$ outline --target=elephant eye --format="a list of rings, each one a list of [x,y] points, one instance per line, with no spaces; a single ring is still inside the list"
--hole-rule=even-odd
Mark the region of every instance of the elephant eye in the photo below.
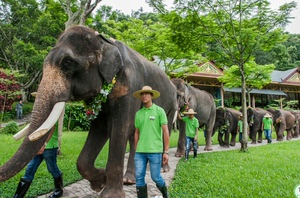
[[[73,67],[73,70],[76,63],[75,61],[69,58],[64,58],[62,62],[62,66],[63,70],[68,71],[72,69]]]

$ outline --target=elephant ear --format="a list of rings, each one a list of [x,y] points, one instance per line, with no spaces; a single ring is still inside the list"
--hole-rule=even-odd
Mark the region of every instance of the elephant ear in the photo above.
[[[120,51],[117,46],[113,43],[108,41],[107,39],[102,39],[104,45],[101,51],[102,51],[102,54],[98,55],[100,56],[100,61],[98,70],[100,74],[108,84],[110,84],[115,76],[124,65],[123,59]]]

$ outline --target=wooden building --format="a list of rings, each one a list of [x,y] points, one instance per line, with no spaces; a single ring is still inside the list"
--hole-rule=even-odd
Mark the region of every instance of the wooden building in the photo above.
[[[253,89],[250,93],[252,102],[251,100],[252,107],[258,106],[263,107],[268,104],[272,100],[281,99],[284,97],[287,101],[292,100],[298,100],[298,107],[300,107],[300,68],[295,68],[285,71],[274,71],[271,75],[272,82],[264,87],[263,89]],[[218,81],[218,77],[223,76],[223,71],[217,67],[213,62],[207,62],[199,65],[199,71],[192,74],[190,74],[186,77],[186,81],[190,83],[194,87],[207,91],[213,95],[215,99],[220,99],[220,106],[228,106],[229,104],[226,105],[226,100],[232,102],[236,106],[241,106],[241,88],[231,88],[231,89],[224,87],[222,83]]]

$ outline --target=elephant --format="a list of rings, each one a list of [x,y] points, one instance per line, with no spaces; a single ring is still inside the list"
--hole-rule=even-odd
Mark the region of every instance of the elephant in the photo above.
[[[271,113],[273,118],[273,124],[276,132],[277,140],[278,141],[283,141],[284,133],[284,131],[287,131],[287,135],[286,140],[288,140],[292,139],[292,131],[296,120],[294,115],[290,112],[282,109],[275,110],[270,108],[266,110]]]
[[[294,138],[298,138],[299,137],[300,121],[300,112],[293,111],[289,111],[295,116],[295,123],[293,129],[292,137]]]
[[[218,130],[218,137],[219,145],[228,149],[230,144],[230,146],[235,146],[236,142],[237,128],[238,120],[239,120],[238,116],[242,113],[232,108],[228,108],[218,107],[216,111],[216,116],[215,120],[214,131]],[[229,141],[229,136],[231,133],[231,140],[229,144]],[[225,140],[222,139],[225,134]]]
[[[199,120],[199,125],[200,127],[205,125],[206,129],[206,145],[204,150],[210,151],[212,149],[211,142],[212,144],[211,138],[213,134],[213,129],[215,120],[216,112],[216,107],[213,96],[209,93],[205,91],[195,88],[187,84],[181,79],[177,78],[171,79],[177,90],[177,100],[178,108],[185,111],[189,108],[191,108],[198,113],[194,116]],[[184,155],[185,147],[185,124],[182,120],[178,120],[179,130],[180,132],[177,145],[177,150],[175,155],[178,157],[182,157]]]
[[[263,131],[261,130],[262,124],[262,120],[266,113],[270,113],[268,111],[260,108],[254,108],[248,107],[247,112],[247,121],[249,126],[250,134],[251,144],[262,143],[263,137],[262,139],[262,135]],[[257,139],[257,135],[258,133],[258,137]]]
[[[0,168],[0,182],[7,180],[19,172],[38,152],[49,136],[48,130],[41,130],[40,126],[50,120],[54,123],[58,119],[52,116],[51,110],[59,103],[64,103],[68,101],[79,101],[84,100],[86,104],[89,104],[102,93],[101,89],[106,85],[113,85],[111,92],[107,97],[107,101],[101,104],[101,109],[95,119],[91,120],[89,132],[85,143],[77,161],[77,169],[84,179],[89,180],[92,190],[101,191],[100,197],[108,198],[115,197],[120,198],[126,196],[123,188],[124,160],[127,141],[134,135],[134,120],[135,114],[142,106],[142,102],[131,95],[136,91],[140,90],[142,86],[147,85],[160,92],[161,96],[153,101],[164,109],[168,118],[168,127],[171,132],[173,121],[177,111],[176,89],[162,69],[120,41],[105,38],[97,32],[87,27],[78,25],[70,27],[59,38],[56,44],[49,52],[44,61],[42,79],[38,88],[29,126],[26,136],[14,156]],[[105,168],[94,167],[95,160],[109,139],[109,151],[107,163]],[[134,178],[134,165],[133,161],[129,165],[128,175]],[[132,146],[129,153],[131,160],[135,152]]]

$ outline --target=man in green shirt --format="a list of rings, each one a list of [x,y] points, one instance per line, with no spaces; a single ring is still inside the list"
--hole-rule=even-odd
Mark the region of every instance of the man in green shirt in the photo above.
[[[243,115],[241,114],[237,117],[239,118],[237,128],[237,132],[239,135],[239,142],[242,143],[243,129],[243,123],[242,118],[243,120]]]
[[[161,192],[164,198],[168,198],[168,194],[167,189],[165,182],[160,173],[162,159],[164,164],[168,163],[169,141],[169,131],[167,125],[167,117],[165,111],[160,107],[153,103],[152,100],[159,97],[160,93],[148,86],[144,86],[141,90],[134,92],[133,96],[141,100],[144,106],[136,113],[135,118],[135,123],[134,144],[136,152],[134,159],[135,164],[136,184],[137,196],[140,198],[148,197],[147,188],[145,181],[146,170],[148,161],[150,165],[150,171],[152,180],[156,183],[156,185]]]
[[[272,142],[271,134],[272,130],[271,131],[272,127],[273,121],[271,118],[272,116],[268,113],[266,113],[266,114],[262,120],[262,126],[261,130],[264,131],[265,136],[269,144],[270,143]]]
[[[197,157],[197,152],[198,146],[197,141],[198,133],[199,123],[198,119],[194,116],[196,113],[193,109],[189,109],[188,112],[184,112],[182,113],[189,116],[181,117],[179,112],[178,114],[178,118],[186,123],[185,132],[186,130],[186,146],[185,157],[185,161],[187,161],[189,156],[190,146],[192,142],[194,146],[194,158]]]

